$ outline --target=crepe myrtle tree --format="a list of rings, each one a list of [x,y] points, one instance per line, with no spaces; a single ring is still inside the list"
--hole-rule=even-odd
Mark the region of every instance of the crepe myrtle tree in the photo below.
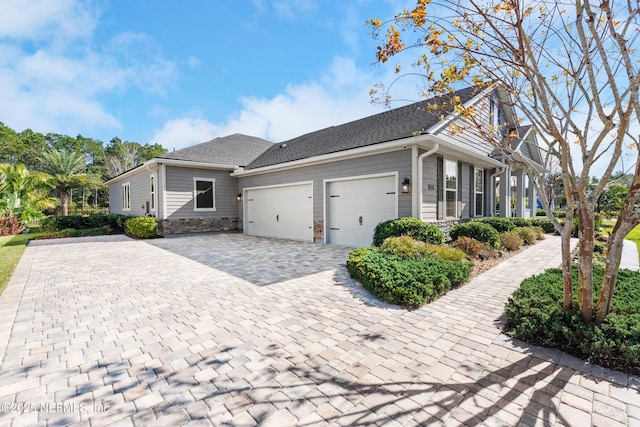
[[[609,312],[620,260],[623,238],[640,220],[640,166],[638,159],[640,110],[638,98],[640,58],[639,51],[640,3],[634,0],[621,1],[607,0],[592,2],[581,0],[558,2],[546,1],[418,0],[413,10],[405,10],[386,22],[376,17],[368,21],[380,43],[377,49],[377,62],[382,63],[408,56],[412,65],[410,72],[405,72],[399,64],[394,67],[399,77],[419,75],[421,95],[427,97],[446,95],[446,101],[427,109],[454,109],[461,119],[449,128],[450,133],[472,132],[513,160],[522,164],[535,181],[547,215],[562,237],[562,264],[564,288],[564,311],[573,307],[570,244],[572,219],[577,215],[579,226],[579,261],[578,305],[584,322],[601,322]],[[567,205],[567,214],[564,226],[551,215],[548,198],[541,187],[547,178],[525,158],[511,149],[510,139],[517,138],[516,130],[507,128],[506,122],[489,126],[480,118],[487,113],[482,106],[464,105],[452,94],[463,85],[476,85],[479,91],[496,89],[521,117],[533,126],[548,161],[558,164]],[[594,215],[596,204],[624,152],[635,159],[634,176],[609,241],[603,285],[594,311],[592,264],[594,241]],[[389,103],[393,85],[380,84],[370,91],[374,101]],[[590,176],[597,174],[600,178],[598,184],[590,188]]]

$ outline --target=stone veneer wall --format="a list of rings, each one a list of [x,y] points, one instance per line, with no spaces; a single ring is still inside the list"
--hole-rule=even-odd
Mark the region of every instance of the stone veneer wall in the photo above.
[[[437,221],[426,221],[439,227],[443,232],[445,236],[445,241],[447,242],[451,240],[451,238],[449,234],[449,230],[454,226],[461,222],[460,220],[441,220]]]
[[[235,231],[239,229],[239,218],[234,217],[232,218],[206,218],[163,220],[159,223],[158,230],[158,234],[164,235],[167,234],[177,234],[199,232]]]

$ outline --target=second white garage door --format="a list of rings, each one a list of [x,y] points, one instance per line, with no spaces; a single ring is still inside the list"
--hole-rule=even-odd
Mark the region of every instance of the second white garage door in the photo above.
[[[311,183],[284,186],[253,189],[247,190],[245,195],[246,199],[247,218],[246,229],[247,234],[260,236],[313,241],[313,208],[312,187]]]
[[[328,242],[336,244],[351,246],[370,246],[374,229],[378,223],[397,217],[396,176],[391,176],[376,177],[335,181],[327,183],[328,199]]]

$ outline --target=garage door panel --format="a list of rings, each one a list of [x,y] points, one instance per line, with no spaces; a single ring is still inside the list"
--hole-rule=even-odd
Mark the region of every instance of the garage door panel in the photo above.
[[[373,231],[378,223],[397,217],[396,181],[395,176],[380,177],[329,182],[329,219],[329,239],[331,243],[353,246],[367,246],[371,244]]]
[[[311,183],[298,185],[257,189],[251,189],[247,191],[247,234],[269,237],[274,237],[303,240],[313,240],[313,210],[312,187]]]

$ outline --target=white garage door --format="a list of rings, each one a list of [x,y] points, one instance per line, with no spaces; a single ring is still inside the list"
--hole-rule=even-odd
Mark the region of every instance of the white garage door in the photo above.
[[[246,194],[247,220],[247,226],[246,233],[251,235],[313,241],[313,212],[312,183],[304,184],[248,190]]]
[[[396,176],[379,177],[328,182],[328,215],[329,229],[328,239],[330,243],[352,246],[370,246],[375,226],[382,221],[397,218]]]

